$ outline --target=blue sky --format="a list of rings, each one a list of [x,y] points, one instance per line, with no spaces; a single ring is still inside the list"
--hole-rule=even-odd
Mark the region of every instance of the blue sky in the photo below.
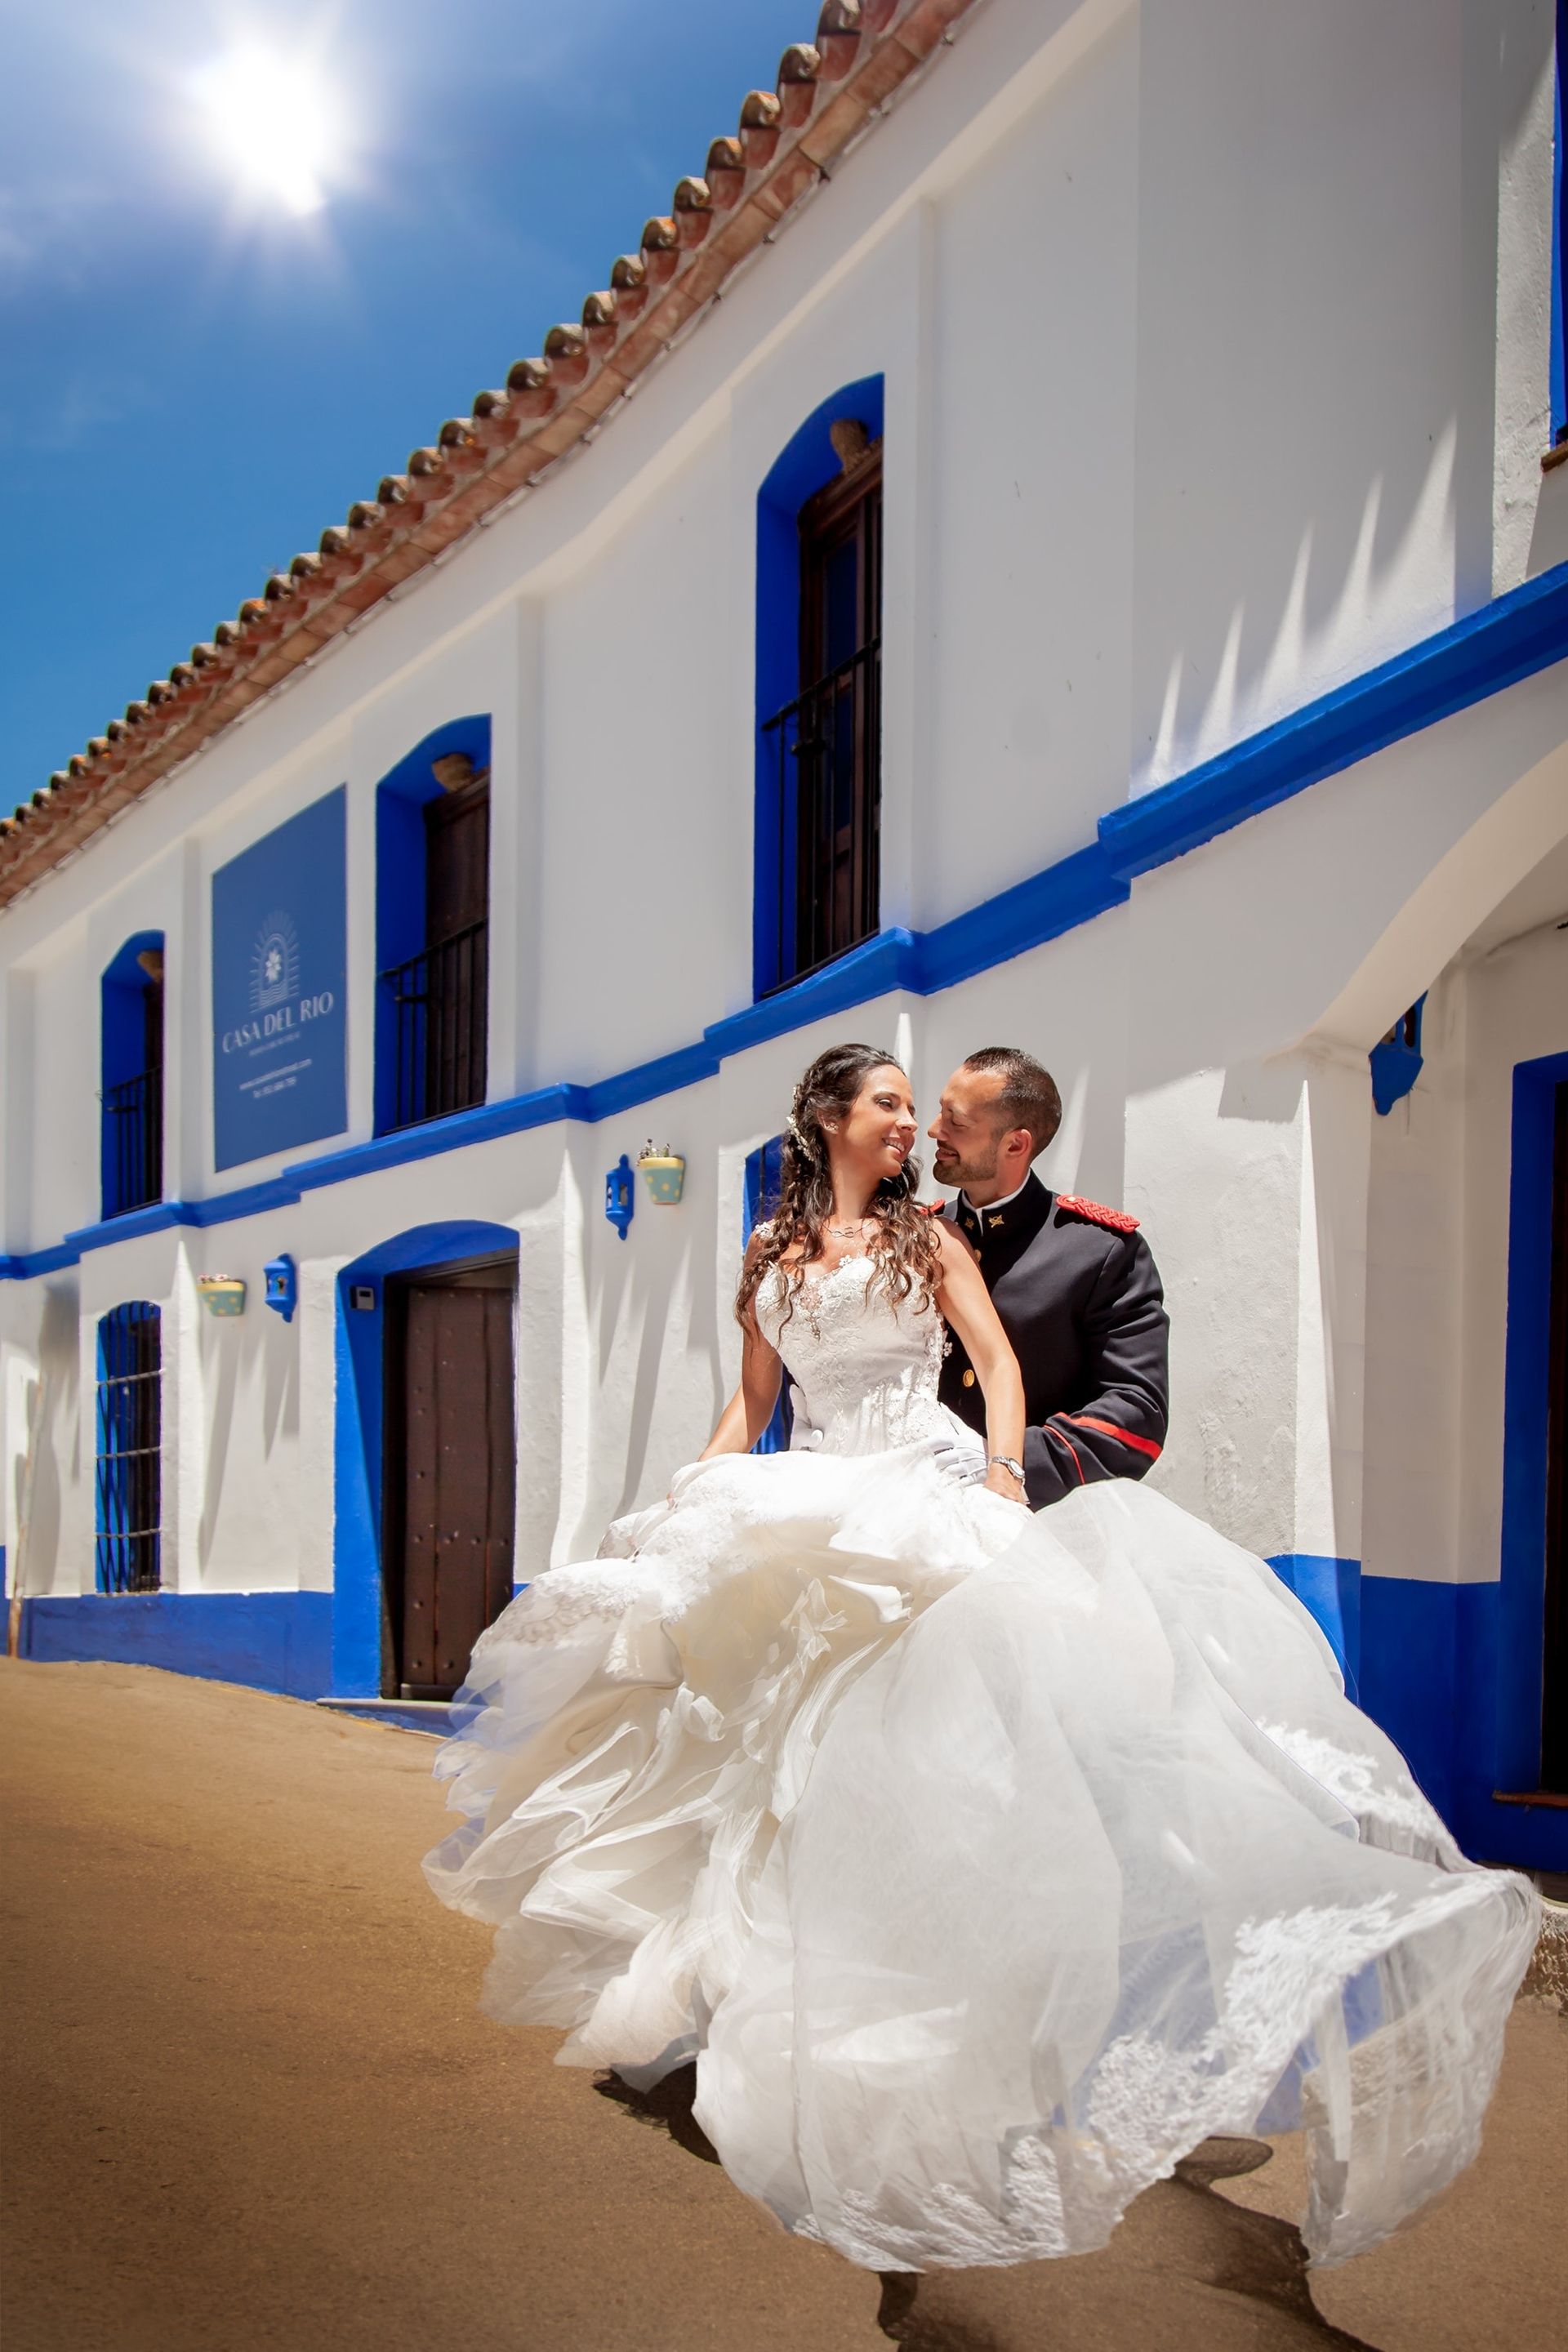
[[[0,521],[5,709],[0,807],[21,802],[196,641],[405,458],[582,304],[686,172],[700,173],[711,137],[732,130],[746,89],[773,83],[783,47],[813,37],[816,0],[497,0],[477,10],[395,0],[67,0],[26,8],[0,5],[7,58],[0,101]],[[258,41],[283,58],[308,57],[342,126],[321,208],[302,215],[258,196],[214,142],[191,84],[222,58]]]

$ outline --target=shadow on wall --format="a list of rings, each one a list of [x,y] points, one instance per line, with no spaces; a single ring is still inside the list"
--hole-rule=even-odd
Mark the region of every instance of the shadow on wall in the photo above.
[[[1514,10],[1469,61],[1464,129],[1390,175],[1387,142],[1370,124],[1407,122],[1422,10],[1405,4],[1362,14],[1354,89],[1332,96],[1348,126],[1336,173],[1319,170],[1312,145],[1337,44],[1316,10],[1234,10],[1225,58],[1197,65],[1169,46],[1181,33],[1145,26],[1142,71],[1164,92],[1165,135],[1199,152],[1211,125],[1219,168],[1199,226],[1200,264],[1163,272],[1164,232],[1146,211],[1144,238],[1153,285],[1140,307],[1140,334],[1151,350],[1170,352],[1162,430],[1184,455],[1151,502],[1152,541],[1138,565],[1147,587],[1140,666],[1150,698],[1132,751],[1137,791],[1163,782],[1272,719],[1300,698],[1300,665],[1317,646],[1354,643],[1366,612],[1392,592],[1394,613],[1441,622],[1440,601],[1465,613],[1490,596],[1493,572],[1494,298],[1498,154],[1513,155],[1552,64],[1554,9]],[[1223,176],[1228,125],[1256,113],[1258,91],[1284,93],[1267,110],[1269,168],[1250,177],[1245,203]],[[1215,320],[1251,362],[1236,373],[1236,396],[1215,396],[1215,353],[1192,328],[1212,285],[1249,287],[1245,316],[1222,304]],[[1362,365],[1343,371],[1324,399],[1294,403],[1286,441],[1267,387],[1321,382],[1324,351],[1344,348],[1347,320],[1360,321]],[[1482,232],[1469,241],[1452,284],[1437,286],[1420,215],[1455,204]],[[1189,483],[1205,483],[1204,534],[1226,560],[1194,562]],[[1182,170],[1156,140],[1142,169],[1144,207],[1159,206],[1162,173]],[[1386,289],[1407,256],[1427,264],[1408,307],[1389,307]]]
[[[14,1594],[30,1595],[51,1591],[58,1572],[63,1483],[58,1452],[58,1430],[79,1421],[79,1294],[75,1284],[46,1286],[38,1338],[38,1371],[26,1391],[26,1446],[16,1465],[12,1522],[18,1535],[9,1587]]]
[[[200,1318],[199,1337],[204,1377],[212,1370],[212,1357],[216,1356],[216,1377],[207,1393],[205,1490],[198,1538],[198,1559],[203,1573],[209,1568],[226,1467],[239,1367],[239,1331],[231,1331],[226,1322],[216,1322],[204,1313]]]
[[[206,1425],[204,1499],[199,1528],[199,1561],[204,1573],[211,1564],[218,1528],[237,1398],[242,1378],[260,1383],[263,1455],[269,1460],[281,1435],[297,1435],[299,1423],[299,1349],[297,1338],[276,1315],[266,1314],[252,1346],[260,1361],[244,1357],[243,1336],[255,1318],[239,1327],[202,1316],[200,1328]]]
[[[656,1207],[639,1181],[636,1230],[639,1246],[605,1258],[593,1312],[597,1339],[596,1380],[602,1400],[610,1370],[624,1346],[627,1324],[641,1319],[630,1398],[626,1406],[623,1471],[619,1488],[606,1513],[602,1489],[594,1489],[569,1549],[574,1559],[595,1549],[608,1522],[633,1509],[648,1467],[662,1386],[668,1394],[670,1363],[679,1364],[683,1389],[700,1383],[698,1362],[706,1364],[706,1387],[717,1393],[722,1383],[715,1321],[716,1272],[710,1251],[691,1252],[690,1236],[706,1228],[675,1210]],[[707,1428],[680,1457],[652,1462],[655,1479],[661,1482],[700,1450],[709,1433]],[[681,1334],[671,1329],[672,1308],[683,1292],[688,1305],[687,1329]],[[685,1202],[691,1206],[694,1184],[702,1181],[700,1171],[689,1169]]]

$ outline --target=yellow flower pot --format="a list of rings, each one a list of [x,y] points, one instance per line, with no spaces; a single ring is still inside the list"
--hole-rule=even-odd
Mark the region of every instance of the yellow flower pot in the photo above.
[[[658,1205],[678,1205],[682,1197],[686,1162],[681,1155],[646,1155],[639,1160],[638,1166],[645,1177],[650,1200]]]
[[[243,1278],[217,1276],[197,1277],[197,1288],[207,1312],[216,1318],[240,1317],[244,1311],[247,1286]]]

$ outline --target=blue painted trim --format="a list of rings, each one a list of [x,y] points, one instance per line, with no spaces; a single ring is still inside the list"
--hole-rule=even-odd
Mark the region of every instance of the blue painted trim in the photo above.
[[[1098,843],[1079,851],[930,932],[918,940],[918,977],[913,984],[921,994],[935,993],[1075,929],[1128,900],[1131,887],[1113,869],[1103,847]]]
[[[783,1136],[775,1136],[752,1150],[744,1162],[742,1248],[747,1246],[756,1224],[775,1213],[781,1194]],[[778,1398],[769,1423],[751,1450],[754,1454],[767,1456],[788,1451],[793,1429],[792,1389],[787,1375],[782,1378]]]
[[[1313,1616],[1331,1645],[1352,1698],[1358,1695],[1361,1669],[1361,1601],[1362,1571],[1360,1560],[1335,1557],[1295,1553],[1269,1557],[1268,1564]]]
[[[341,1270],[338,1279],[335,1330],[333,1572],[336,1606],[332,1630],[331,1682],[321,1687],[335,1696],[373,1697],[381,1695],[383,1681],[383,1477],[385,1374],[385,1286],[386,1276],[445,1265],[518,1249],[516,1230],[476,1220],[426,1223],[391,1236]],[[375,1306],[369,1312],[350,1307],[351,1289],[367,1283],[373,1289]]]
[[[147,1066],[146,1004],[155,987],[136,961],[142,952],[164,950],[164,934],[160,930],[144,930],[127,938],[100,977],[100,1196],[103,1216],[113,1217],[121,1209],[120,1188],[122,1176],[113,1116],[108,1107],[109,1089],[142,1074]],[[161,1094],[157,1112],[161,1127],[163,1108]]]
[[[110,1597],[96,1595],[33,1598],[23,1601],[20,1654],[39,1661],[92,1661],[133,1664],[304,1697],[321,1696],[328,1688],[333,1598],[327,1592],[289,1591],[257,1593],[160,1593]]]
[[[1558,1085],[1568,1084],[1568,1052],[1517,1065],[1513,1071],[1504,1414],[1498,1706],[1497,1786],[1527,1791],[1540,1786],[1548,1479],[1548,1412],[1555,1099]]]
[[[1155,789],[1099,820],[1099,837],[1116,873],[1128,881],[1173,859],[1309,787],[1563,659],[1568,649],[1568,564],[1564,562],[1516,588],[1408,650],[1205,762],[1183,779]]]
[[[1499,1582],[1456,1584],[1363,1574],[1361,1586],[1362,1705],[1401,1749],[1417,1780],[1468,1853],[1477,1860],[1529,1868],[1568,1870],[1568,1811],[1496,1802],[1500,1668],[1507,1646]]]
[[[841,471],[828,432],[835,417],[858,416],[872,439],[881,438],[884,427],[884,378],[878,373],[840,388],[817,405],[786,442],[759,488],[756,512],[754,712],[753,995],[760,1000],[781,982],[793,964],[793,945],[781,937],[779,911],[794,900],[793,852],[781,875],[780,846],[794,843],[793,776],[785,776],[786,806],[781,808],[778,744],[763,733],[765,721],[801,692],[799,514],[806,501]]]
[[[899,990],[928,996],[1046,942],[1126,901],[1131,880],[1361,759],[1568,656],[1568,562],[1500,597],[1468,619],[1181,779],[1100,820],[1100,839],[926,934],[889,929],[819,972],[709,1025],[700,1042],[587,1086],[565,1082],[288,1165],[279,1177],[194,1203],[167,1202],[68,1234],[60,1244],[0,1259],[0,1279],[27,1280],[75,1265],[85,1253],[166,1225],[208,1226],[294,1204],[304,1192],[568,1118],[593,1123],[715,1076],[726,1057]]]
[[[175,1203],[177,1222],[203,1229],[296,1204],[300,1197],[299,1186],[282,1178],[259,1181],[209,1199],[190,1203]],[[87,1245],[93,1247],[104,1246],[117,1235],[110,1233]]]
[[[432,772],[436,759],[464,752],[479,769],[491,765],[490,720],[487,714],[473,714],[447,722],[420,740],[377,783],[375,798],[375,961],[373,1091],[374,1132],[390,1134],[396,1104],[395,1033],[396,1013],[390,991],[380,980],[380,972],[421,952],[426,944],[426,837],[425,806],[441,797],[442,789]]]
[[[8,1597],[8,1589],[6,1580],[6,1547],[0,1543],[0,1600]]]
[[[902,929],[883,931],[808,977],[712,1024],[703,1033],[715,1073],[721,1060],[761,1043],[901,989],[919,992],[919,936]]]
[[[1421,1043],[1426,994],[1425,991],[1406,1015],[1402,1015],[1393,1031],[1372,1048],[1368,1055],[1375,1114],[1386,1117],[1397,1102],[1411,1094],[1424,1063]],[[1413,1034],[1409,1042],[1403,1033],[1408,1022]]]

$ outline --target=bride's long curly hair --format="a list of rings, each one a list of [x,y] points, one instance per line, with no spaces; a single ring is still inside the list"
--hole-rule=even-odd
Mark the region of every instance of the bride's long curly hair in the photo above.
[[[770,1225],[759,1226],[743,1267],[736,1300],[736,1318],[744,1322],[767,1270],[795,1254],[784,1270],[787,1296],[784,1321],[792,1315],[806,1266],[822,1254],[825,1231],[834,1205],[825,1120],[847,1114],[871,1073],[881,1066],[901,1067],[893,1055],[862,1043],[830,1047],[809,1066],[795,1088],[783,1139],[781,1194]],[[919,1284],[922,1307],[934,1296],[940,1275],[938,1245],[926,1213],[915,1204],[921,1168],[911,1154],[898,1175],[880,1181],[866,1213],[877,1222],[869,1251],[876,1265],[872,1280],[883,1284],[889,1300],[902,1299]]]

